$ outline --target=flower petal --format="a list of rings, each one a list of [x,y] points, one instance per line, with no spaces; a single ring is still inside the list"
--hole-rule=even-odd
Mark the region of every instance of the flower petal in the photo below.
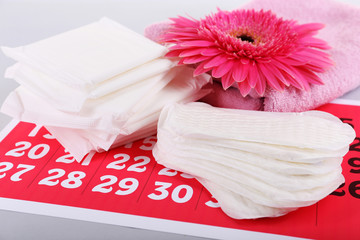
[[[293,66],[300,66],[305,64],[310,61],[308,60],[310,59],[303,59],[306,61],[301,61],[293,56],[293,55],[288,56],[290,57],[279,58],[275,58],[278,59],[282,62],[287,62],[285,63]]]
[[[295,78],[288,74],[288,73],[281,70],[280,70],[285,77],[288,83],[292,86],[293,86],[298,89],[303,90],[304,90],[304,87],[295,80]]]
[[[302,65],[312,71],[319,72],[325,72],[329,67],[333,65],[333,63],[330,59],[327,54],[321,51],[313,50],[309,51],[305,51],[301,52],[291,55],[291,58],[297,59],[297,61],[301,61],[305,64]]]
[[[178,57],[183,50],[171,50],[165,54],[165,57]]]
[[[243,97],[245,97],[250,93],[251,89],[252,89],[248,83],[247,79],[239,83],[237,83],[238,85],[239,90]]]
[[[307,80],[306,76],[303,75],[297,71],[296,72],[296,76],[295,80],[299,82],[300,80],[302,84],[302,85],[306,91],[309,91],[310,89],[310,87],[308,79]]]
[[[275,57],[272,61],[272,64],[278,68],[279,69],[280,69],[285,72],[289,75],[294,78],[295,77],[293,73],[289,67],[290,66],[286,66],[288,65],[282,63],[280,60],[281,59],[275,59]]]
[[[240,60],[242,64],[249,64],[250,60],[247,58],[241,58]]]
[[[192,64],[201,62],[208,59],[210,57],[200,55],[196,55],[198,56],[185,57],[183,61],[183,63],[188,64]]]
[[[182,50],[191,48],[193,47],[185,47],[180,45],[180,43],[176,43],[178,44],[175,44],[169,47],[169,50],[173,51],[174,50]]]
[[[161,36],[160,39],[164,41],[176,43],[177,42],[185,41],[194,40],[198,39],[199,37],[196,31],[191,31],[193,32],[189,32],[173,33],[169,32]]]
[[[248,75],[249,68],[249,64],[242,64],[241,62],[237,62],[236,64],[235,62],[233,69],[233,74],[232,72],[233,77],[236,82],[241,82],[245,80]]]
[[[299,69],[300,74],[304,76],[305,78],[306,76],[307,81],[310,83],[318,85],[322,85],[324,84],[322,80],[322,79],[319,78],[316,74],[311,71],[308,70],[304,68],[300,68],[302,69]]]
[[[248,81],[248,85],[249,84],[251,88],[254,88],[259,80],[259,77],[258,70],[254,62],[253,62],[249,64],[249,68],[248,79],[247,77]]]
[[[179,55],[179,57],[188,57],[197,55],[201,55],[201,52],[204,50],[201,48],[193,48],[191,49],[187,49],[182,51]]]
[[[180,35],[183,33],[188,33],[192,34],[196,33],[198,36],[197,32],[198,34],[198,28],[196,27],[197,28],[191,27],[175,27],[168,29],[166,33],[176,33]]]
[[[182,58],[178,61],[177,65],[184,65],[185,63],[184,62],[184,58]]]
[[[302,77],[301,76],[299,77],[297,72],[296,72],[295,68],[289,65],[288,66],[277,60],[273,59],[272,63],[280,70],[281,70],[283,76],[285,76],[286,81],[297,88],[303,90],[307,87],[303,85]]]
[[[274,89],[278,91],[283,91],[284,89],[284,85],[282,84],[281,83],[273,73],[272,68],[271,70],[269,69],[268,64],[263,64],[259,63],[258,65],[260,69],[260,71],[264,77],[268,85]]]
[[[195,40],[191,41],[185,41],[181,43],[180,42],[180,46],[187,47],[208,47],[216,45],[214,44],[216,43],[204,40]]]
[[[204,66],[207,62],[208,61],[203,61],[205,62],[200,63],[196,68],[194,71],[193,75],[196,76],[200,75],[209,71],[209,69],[208,68],[204,68]]]
[[[281,81],[285,86],[290,86],[290,83],[285,79],[287,79],[284,75],[282,71],[275,66],[273,65],[270,66],[272,67],[268,67],[272,70],[271,71],[277,79]]]
[[[201,54],[205,56],[215,56],[221,53],[221,51],[217,48],[205,48],[207,49],[202,49],[202,50]]]
[[[221,82],[224,90],[226,90],[230,87],[231,87],[234,82],[233,77],[232,79],[232,74],[230,73],[225,74],[221,79]]]
[[[189,19],[182,16],[177,17],[179,18],[170,18],[170,20],[172,20],[176,26],[185,27],[190,27],[188,26],[197,27],[199,26],[199,21],[194,19],[193,21],[193,19]]]
[[[174,37],[170,37],[170,40],[168,39],[160,39],[164,41],[165,40],[165,41],[175,43],[187,41],[192,41],[197,38],[193,37],[181,36],[178,36]]]
[[[299,41],[297,42],[304,44],[306,46],[308,46],[325,50],[330,49],[332,49],[331,48],[325,40],[324,42],[324,40],[312,37],[304,37],[306,38],[299,39]]]
[[[304,24],[298,25],[294,27],[294,30],[297,31],[298,35],[301,37],[306,35],[310,35],[311,36],[315,34],[321,29],[325,27],[325,25],[321,23],[307,23],[309,24]]]
[[[310,61],[309,62],[323,65],[325,69],[326,68],[327,68],[333,65],[335,65],[334,64],[329,55],[330,54],[325,53],[325,52],[314,49],[307,49],[306,51],[302,51],[301,54],[308,58],[309,58]]]
[[[255,90],[259,96],[263,97],[265,92],[266,86],[266,79],[263,74],[260,70],[259,68],[258,70],[259,80],[256,85],[255,88]]]
[[[231,70],[233,66],[233,60],[229,60],[229,61],[214,68],[213,68],[212,72],[212,76],[216,78],[220,78],[230,71],[230,74],[232,74],[232,72]]]
[[[218,66],[221,64],[222,64],[227,61],[228,61],[228,56],[224,54],[220,54],[222,55],[218,55],[214,57],[205,65],[204,64],[204,68],[210,68]]]
[[[311,63],[307,63],[309,64],[304,64],[306,65],[302,66],[314,72],[321,73],[327,72],[325,71],[328,70],[324,68]]]
[[[195,39],[199,37],[195,28],[193,31],[188,31],[190,32],[183,31],[179,32],[179,31],[170,30],[164,35],[167,36],[169,38],[174,37],[172,38],[181,37],[196,37]]]
[[[307,81],[306,77],[299,72],[299,68],[294,67],[290,66],[289,67],[294,75],[293,80],[299,84],[301,87],[302,85],[302,89],[307,91],[310,90],[309,82]]]

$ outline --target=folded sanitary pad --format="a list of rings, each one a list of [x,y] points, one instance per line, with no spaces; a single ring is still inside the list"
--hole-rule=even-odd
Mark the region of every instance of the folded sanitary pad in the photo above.
[[[104,18],[99,21],[22,47],[12,48],[2,47],[3,53],[19,62],[7,69],[5,76],[15,80],[22,85],[9,94],[1,108],[2,112],[20,120],[44,125],[71,154],[79,161],[90,151],[105,151],[113,147],[156,133],[157,120],[163,106],[169,103],[196,101],[207,94],[210,90],[199,90],[212,79],[206,74],[193,78],[193,69],[186,66],[177,67],[175,62],[163,57],[166,52],[166,48],[130,30],[111,20]]]
[[[51,105],[60,110],[71,112],[76,112],[80,111],[86,101],[86,100],[100,98],[115,91],[129,87],[138,83],[145,84],[149,82],[152,84],[158,83],[153,78],[165,73],[176,64],[174,62],[163,58],[158,58],[145,64],[115,76],[107,80],[93,86],[89,89],[81,89],[65,83],[58,81],[50,76],[27,65],[22,63],[18,63],[8,68],[5,74],[5,78],[10,78],[15,80],[20,84],[26,87],[30,91],[43,99],[47,99]],[[162,77],[157,77],[158,80]]]
[[[37,113],[25,114],[31,108],[21,104],[14,106],[9,105],[14,101],[9,99],[3,104],[2,111],[12,116],[22,120],[41,122],[76,159],[82,159],[89,151],[105,151],[109,149],[156,133],[158,118],[161,110],[166,104],[179,102],[184,103],[195,101],[207,94],[208,90],[200,90],[202,86],[208,83],[210,77],[205,75],[194,78],[192,69],[188,67],[174,67],[171,71],[175,72],[174,77],[165,87],[151,97],[147,98],[145,94],[137,99],[137,104],[133,104],[129,111],[122,117],[118,119],[114,119],[114,114],[121,111],[121,106],[128,106],[130,103],[125,100],[117,102],[104,101],[104,103],[113,105],[107,107],[108,112],[102,112],[96,120],[86,116],[65,115],[66,113],[59,111],[55,123],[55,118],[49,118],[40,110],[39,106],[43,106],[44,102],[39,101],[37,108],[32,108]],[[109,129],[112,125],[112,130]]]
[[[26,64],[47,74],[58,81],[83,89],[90,88],[96,84],[101,82],[162,56],[166,52],[166,48],[134,32],[107,18],[104,18],[98,21],[76,29],[27,45],[15,48],[2,47],[3,53],[19,62]]]
[[[315,203],[335,190],[344,180],[341,167],[342,158],[347,152],[350,144],[355,137],[355,131],[348,125],[343,123],[333,115],[323,112],[314,111],[299,113],[278,113],[218,108],[202,103],[170,104],[162,110],[158,125],[158,141],[153,150],[154,156],[157,162],[167,167],[188,173],[196,177],[212,194],[219,202],[221,207],[226,214],[236,219],[267,217],[276,217],[304,206],[308,206]]]

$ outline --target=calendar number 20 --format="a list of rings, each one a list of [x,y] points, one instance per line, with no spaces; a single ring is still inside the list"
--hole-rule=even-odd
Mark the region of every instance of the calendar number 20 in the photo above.
[[[28,151],[29,149],[27,156],[31,159],[39,159],[43,157],[49,152],[50,148],[51,147],[47,144],[38,144],[32,147],[32,143],[25,141],[15,142],[15,148],[12,149],[5,153],[5,156],[21,157],[25,155],[27,149]]]

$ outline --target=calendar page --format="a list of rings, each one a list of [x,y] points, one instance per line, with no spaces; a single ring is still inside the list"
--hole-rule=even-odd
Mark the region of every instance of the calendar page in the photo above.
[[[355,141],[351,144],[349,153],[345,156],[342,166],[346,181],[334,192],[316,204],[308,207],[301,208],[282,217],[251,220],[234,220],[223,213],[216,201],[207,190],[190,175],[172,170],[156,163],[151,152],[156,140],[154,135],[139,141],[106,152],[87,155],[79,164],[43,127],[23,122],[13,122],[1,132],[0,155],[0,209],[54,216],[126,226],[213,238],[232,239],[259,233],[262,239],[279,239],[283,236],[317,239],[360,239],[360,232],[358,226],[360,210],[360,106],[344,104],[332,103],[323,106],[318,109],[334,114],[353,127],[357,133]]]

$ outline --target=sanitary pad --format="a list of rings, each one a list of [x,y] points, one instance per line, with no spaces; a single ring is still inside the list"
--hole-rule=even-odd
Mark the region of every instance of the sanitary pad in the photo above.
[[[174,62],[164,58],[158,58],[140,66],[120,74],[95,85],[90,89],[81,89],[65,83],[58,81],[50,76],[27,65],[22,63],[18,63],[8,68],[5,74],[5,78],[10,78],[15,80],[20,84],[26,87],[30,91],[43,99],[48,99],[49,104],[62,111],[75,112],[80,111],[86,101],[86,100],[99,98],[118,90],[127,88],[137,84],[137,83],[144,84],[150,83],[154,85],[160,80],[162,75],[175,65]],[[155,77],[158,81],[153,81]]]
[[[2,47],[4,54],[18,61],[33,67],[59,81],[78,88],[85,89],[90,88],[99,83],[164,55],[166,48],[138,34],[107,18],[104,18],[96,22],[28,45],[15,48]]]
[[[30,122],[45,126],[70,153],[79,161],[90,151],[106,151],[112,147],[121,145],[156,133],[157,121],[162,107],[169,103],[195,101],[205,96],[211,90],[201,90],[203,86],[209,83],[211,78],[206,74],[193,78],[193,69],[186,66],[175,66],[176,62],[163,58],[166,48],[130,30],[111,20],[104,18],[99,21],[22,47],[12,48],[2,47],[3,53],[19,62],[7,69],[5,76],[14,79],[22,85],[10,93],[2,106],[1,111],[19,120]]]
[[[298,113],[279,113],[217,108],[203,103],[171,104],[163,109],[158,124],[158,141],[153,150],[154,156],[157,162],[167,167],[188,173],[196,177],[213,195],[219,202],[222,209],[230,216],[237,219],[267,217],[274,217],[282,215],[297,208],[313,204],[325,197],[336,189],[344,180],[341,167],[342,158],[348,150],[349,145],[355,137],[355,131],[348,125],[343,123],[333,115],[324,112],[314,111]]]

